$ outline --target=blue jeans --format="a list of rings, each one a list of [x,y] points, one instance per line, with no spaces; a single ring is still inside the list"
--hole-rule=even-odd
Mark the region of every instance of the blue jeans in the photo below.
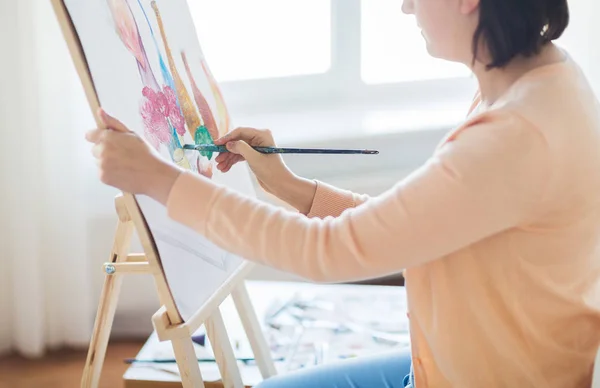
[[[412,380],[411,361],[410,349],[403,350],[392,353],[353,359],[302,369],[286,374],[275,376],[259,384],[254,388],[298,388],[303,387],[324,388],[398,388],[411,387]]]

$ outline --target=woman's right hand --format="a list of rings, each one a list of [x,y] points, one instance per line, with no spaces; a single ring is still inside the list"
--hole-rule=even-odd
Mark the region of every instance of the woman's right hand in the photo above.
[[[270,131],[246,127],[239,127],[220,138],[214,141],[216,145],[226,145],[229,152],[220,154],[216,157],[217,169],[224,173],[228,172],[232,166],[239,162],[246,160],[253,172],[256,176],[261,187],[268,192],[277,196],[284,187],[294,180],[294,175],[286,166],[280,154],[263,154],[256,151],[251,147],[275,147],[275,142]]]

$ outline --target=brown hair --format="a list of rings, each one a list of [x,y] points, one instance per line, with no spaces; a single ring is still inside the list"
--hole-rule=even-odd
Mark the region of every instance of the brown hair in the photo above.
[[[499,68],[504,66],[517,56],[531,56],[537,53],[545,44],[561,37],[569,22],[569,11],[567,0],[481,0],[479,8],[480,20],[473,39],[473,47],[474,61],[482,42],[487,49],[491,57],[491,62],[487,64],[487,68]]]

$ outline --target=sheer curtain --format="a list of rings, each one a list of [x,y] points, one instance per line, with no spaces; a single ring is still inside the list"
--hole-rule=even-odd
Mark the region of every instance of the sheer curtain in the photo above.
[[[84,97],[49,0],[0,0],[0,21],[4,32],[0,37],[4,55],[1,64],[2,83],[0,93],[3,143],[1,153],[2,192],[0,229],[0,351],[15,350],[24,355],[32,357],[43,355],[46,349],[63,346],[81,346],[88,344],[96,308],[94,298],[99,291],[90,282],[90,262],[86,259],[88,234],[86,225],[89,214],[84,202],[86,171],[91,171],[84,131],[92,126],[91,116],[86,109]]]
[[[12,349],[28,356],[41,356],[47,348],[63,346],[87,346],[95,315],[100,287],[99,265],[110,248],[115,220],[112,199],[115,192],[98,183],[88,146],[83,139],[84,133],[93,123],[86,101],[51,7],[49,0],[0,0],[0,22],[4,33],[0,35],[0,45],[4,53],[0,66],[0,130],[4,138],[0,155],[0,213],[0,352]],[[573,13],[571,26],[563,42],[585,70],[596,89],[600,93],[600,45],[595,43],[600,39],[600,32],[595,27],[594,15],[600,15],[600,4],[594,0],[570,0]],[[127,290],[139,292],[127,301],[127,295],[123,294],[126,309],[134,310],[143,304],[154,306],[156,297],[146,295],[153,290],[144,283],[139,283]]]

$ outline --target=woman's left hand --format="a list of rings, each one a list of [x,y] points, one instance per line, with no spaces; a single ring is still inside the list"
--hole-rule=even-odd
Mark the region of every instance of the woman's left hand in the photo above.
[[[106,129],[96,129],[87,133],[86,139],[94,144],[92,152],[98,163],[101,182],[129,193],[148,195],[161,203],[166,204],[171,189],[181,171],[178,167],[162,159],[155,150],[150,147],[144,140],[118,120],[108,114],[100,108],[98,114]]]

